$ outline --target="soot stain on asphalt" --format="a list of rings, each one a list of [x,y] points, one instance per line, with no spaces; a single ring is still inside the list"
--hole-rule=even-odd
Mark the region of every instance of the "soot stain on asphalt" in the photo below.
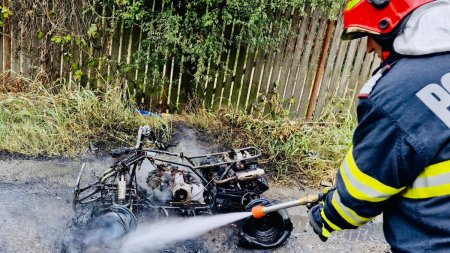
[[[88,162],[88,175],[92,172],[102,173],[112,162],[106,154],[106,150],[95,154],[87,154],[75,160],[61,157],[48,157],[42,156],[36,157],[0,152],[0,222],[2,229],[0,229],[0,252],[84,252],[79,246],[82,239],[81,231],[76,228],[74,222],[74,214],[71,203],[74,184],[82,162]],[[337,234],[326,243],[322,243],[306,224],[306,209],[292,209],[295,221],[293,234],[282,247],[270,251],[258,250],[248,250],[237,246],[237,226],[232,224],[215,230],[197,239],[179,242],[160,252],[167,253],[186,253],[235,252],[321,252],[328,250],[343,252],[385,252],[389,249],[383,238],[380,221],[369,223],[367,230],[362,230],[359,235],[355,233]],[[186,128],[182,126],[175,126],[174,140],[181,142],[197,141],[204,149],[216,151],[217,147],[211,146],[209,140],[193,129]],[[277,188],[272,188],[267,192],[267,196],[286,201],[291,200],[295,196],[301,196],[305,191]]]

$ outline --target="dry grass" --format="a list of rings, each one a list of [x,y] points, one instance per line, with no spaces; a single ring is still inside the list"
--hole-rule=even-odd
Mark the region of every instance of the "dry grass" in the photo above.
[[[170,129],[167,122],[158,118],[142,116],[131,111],[129,104],[124,103],[119,89],[110,89],[105,92],[95,92],[88,90],[75,91],[66,89],[61,86],[45,87],[40,83],[25,79],[21,79],[14,84],[18,87],[0,92],[0,151],[4,151],[32,155],[61,156],[73,157],[87,151],[90,143],[101,143],[106,144],[116,142],[126,145],[133,143],[138,125],[150,125],[159,129],[163,124]],[[178,115],[174,119],[203,130],[220,146],[229,147],[258,146],[263,154],[262,162],[279,184],[288,184],[292,182],[300,182],[306,185],[316,185],[323,179],[332,181],[336,170],[349,146],[355,122],[342,101],[330,104],[317,122],[307,122],[289,119],[286,115],[281,103],[270,103],[270,113],[255,111],[250,115],[230,109],[222,109],[212,113],[202,109],[192,109]]]
[[[167,123],[157,118],[141,116],[131,111],[129,106],[123,102],[119,89],[111,89],[105,92],[95,92],[88,90],[75,91],[57,87],[51,89],[45,88],[39,83],[26,80],[27,88],[17,92],[0,93],[0,150],[29,155],[63,156],[72,157],[87,151],[90,143],[109,143],[113,142],[132,143],[138,126],[146,124],[156,126]],[[58,92],[50,92],[50,90],[58,90]]]
[[[304,122],[300,120],[292,120],[285,117],[265,117],[260,114],[252,115],[246,115],[230,109],[224,109],[214,112],[210,112],[203,110],[196,110],[180,115],[178,119],[206,131],[218,144],[228,147],[239,147],[252,145],[260,148],[263,154],[262,162],[280,184],[288,184],[294,182],[301,182],[305,185],[317,185],[321,180],[333,181],[336,170],[349,147],[355,122],[350,113],[343,111],[339,111],[340,107],[335,105],[330,107],[322,116],[318,122]]]

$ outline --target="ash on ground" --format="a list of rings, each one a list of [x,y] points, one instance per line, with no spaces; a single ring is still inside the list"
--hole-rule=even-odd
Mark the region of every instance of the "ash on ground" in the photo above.
[[[16,158],[12,156],[0,161],[0,230],[0,252],[82,252],[78,245],[82,238],[73,223],[74,214],[71,203],[74,186],[82,162],[87,162],[86,174],[96,173],[101,174],[112,162],[111,158],[104,156],[86,156],[76,160],[60,159],[32,159],[24,157]],[[315,235],[308,223],[306,208],[298,207],[289,210],[294,227],[292,234],[285,244],[274,250],[253,250],[237,247],[237,237],[238,229],[236,224],[228,225],[214,230],[198,239],[179,242],[161,251],[169,253],[210,252],[321,252],[329,251],[338,252],[389,252],[389,247],[384,239],[382,231],[382,220],[378,218],[359,229],[339,232],[334,234],[331,239],[324,243]],[[217,150],[217,147],[211,147],[208,143],[198,140],[196,130],[182,127],[174,137],[180,143],[172,152],[183,152],[194,155]],[[271,186],[270,190],[264,195],[269,198],[285,201],[319,191],[318,189],[301,189],[297,187],[283,188]]]

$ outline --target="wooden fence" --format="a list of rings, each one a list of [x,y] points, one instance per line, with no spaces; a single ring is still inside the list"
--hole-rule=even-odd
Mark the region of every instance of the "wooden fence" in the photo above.
[[[343,99],[349,107],[354,105],[356,93],[380,62],[373,54],[365,54],[367,40],[340,41],[340,35],[343,29],[341,20],[332,21],[322,15],[317,11],[312,11],[307,15],[302,17],[295,12],[289,12],[290,20],[288,27],[291,35],[281,40],[280,48],[263,51],[260,47],[252,51],[243,44],[231,47],[217,59],[209,59],[205,81],[196,84],[195,93],[205,108],[216,109],[225,106],[232,106],[249,112],[256,104],[261,107],[261,102],[256,100],[263,94],[276,96],[281,100],[283,107],[296,117],[317,118],[325,106],[337,97]],[[51,72],[52,79],[62,79],[74,87],[89,86],[94,82],[106,83],[120,75],[118,65],[123,62],[129,64],[133,61],[133,53],[140,49],[143,34],[137,29],[124,29],[124,22],[119,23],[115,33],[100,43],[103,47],[99,48],[90,43],[85,50],[73,40],[68,44],[56,49],[53,45],[53,54],[42,51],[44,40],[39,40],[35,37],[25,38],[23,25],[14,23],[10,24],[6,21],[3,29],[5,35],[0,43],[3,49],[0,55],[0,59],[3,63],[2,71],[12,70],[13,75],[18,74],[31,78]],[[156,103],[164,111],[173,111],[183,106],[189,99],[183,91],[186,85],[183,78],[184,70],[172,59],[168,59],[161,72],[169,80],[162,86],[147,78],[149,66],[143,66],[127,74],[122,84],[139,97],[138,101],[145,107],[154,107]],[[224,37],[230,38],[237,35],[238,27],[234,25],[223,29]],[[54,67],[50,70],[39,67],[45,61],[51,61]],[[89,66],[90,58],[102,59],[95,68]],[[85,78],[81,80],[76,68],[85,70]],[[71,61],[66,60],[69,51]],[[78,67],[74,67],[74,58]]]

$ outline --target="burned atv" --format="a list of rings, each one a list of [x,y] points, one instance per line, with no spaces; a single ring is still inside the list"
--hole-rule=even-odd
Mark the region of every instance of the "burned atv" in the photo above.
[[[248,147],[224,152],[194,156],[188,156],[182,153],[177,154],[165,151],[174,144],[165,143],[158,139],[154,131],[147,126],[139,128],[136,146],[114,150],[110,154],[115,160],[114,164],[98,178],[97,182],[80,188],[80,183],[84,169],[83,165],[78,177],[74,194],[73,205],[76,212],[83,215],[82,227],[108,230],[107,236],[97,240],[98,243],[114,248],[122,236],[136,227],[138,217],[152,216],[156,217],[176,215],[180,216],[191,216],[250,210],[255,204],[270,205],[270,201],[260,198],[261,194],[269,189],[268,184],[264,176],[264,170],[258,167],[258,158],[262,155],[256,147]],[[239,234],[239,241],[241,245],[263,248],[272,248],[280,245],[289,237],[292,230],[292,224],[286,211],[283,210],[272,214],[260,220],[249,218],[242,222]],[[150,164],[152,168],[147,174],[145,184],[142,179],[138,180],[138,171],[142,168],[144,163]],[[156,149],[144,148],[144,144],[149,141],[155,145]]]

